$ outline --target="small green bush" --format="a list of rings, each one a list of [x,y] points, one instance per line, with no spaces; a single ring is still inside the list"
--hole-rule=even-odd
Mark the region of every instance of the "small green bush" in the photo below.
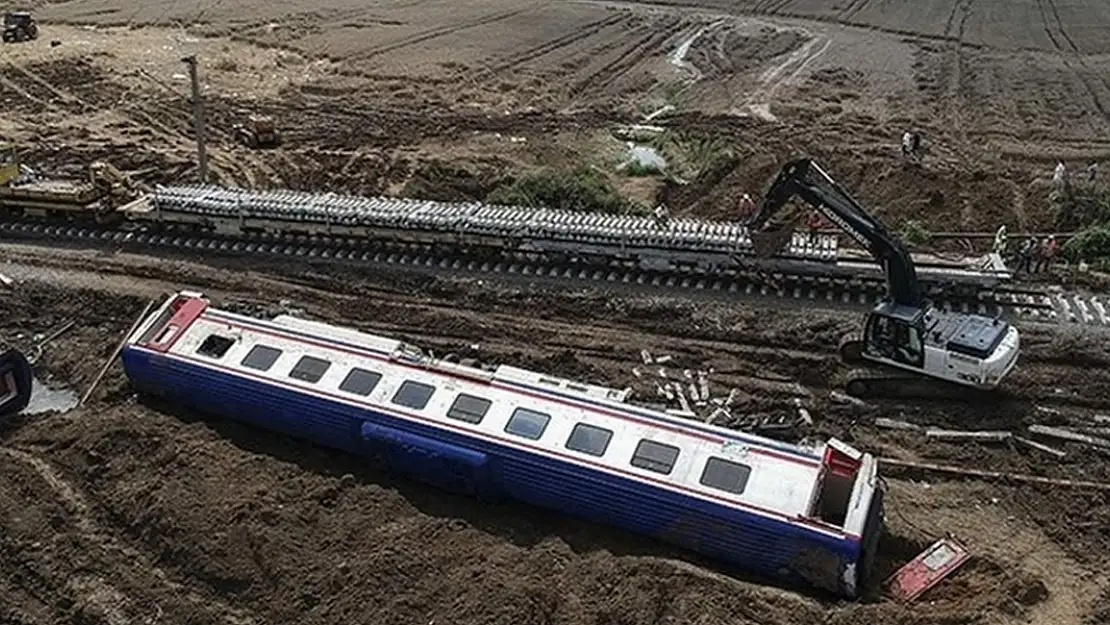
[[[1090,263],[1096,263],[1110,259],[1110,226],[1104,225],[1100,225],[1087,228],[1081,231],[1064,245],[1062,250],[1065,257],[1074,262],[1082,259]]]
[[[657,167],[645,164],[638,161],[631,161],[624,166],[621,170],[625,175],[632,177],[650,177],[662,174],[661,170]]]
[[[573,170],[543,170],[525,175],[508,184],[497,188],[487,196],[486,201],[491,203],[567,210],[579,212],[598,212],[614,214],[640,213],[642,209],[619,193],[602,173],[589,167],[580,167]]]
[[[917,220],[907,220],[903,225],[901,237],[907,244],[914,245],[923,245],[928,243],[932,237],[931,233]]]

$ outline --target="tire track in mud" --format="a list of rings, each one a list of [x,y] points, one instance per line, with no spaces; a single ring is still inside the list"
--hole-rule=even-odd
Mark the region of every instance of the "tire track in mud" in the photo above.
[[[367,60],[376,56],[437,38],[453,34],[462,31],[492,24],[526,13],[536,11],[539,7],[529,7],[500,13],[470,21],[465,23],[433,28],[395,42],[360,52],[349,57],[353,60]]]
[[[826,35],[814,35],[806,31],[802,31],[811,36],[810,40],[793,52],[782,62],[766,69],[760,76],[758,86],[749,94],[740,108],[746,108],[758,115],[774,121],[776,119],[770,110],[772,101],[776,93],[781,87],[795,78],[812,62],[823,54],[831,45],[832,39]]]
[[[589,74],[584,78],[575,83],[571,89],[573,95],[582,94],[596,86],[603,86],[611,81],[603,80],[605,76],[611,73],[613,69],[625,66],[630,58],[641,59],[652,46],[652,42],[661,36],[657,33],[650,32],[642,36],[633,43],[625,51],[620,54],[616,60]],[[663,37],[668,38],[673,35],[664,32]]]
[[[30,451],[6,447],[0,449],[0,455],[29,467],[51,490],[65,509],[72,515],[72,522],[82,541],[113,559],[119,566],[138,570],[138,578],[156,577],[166,589],[183,598],[209,614],[220,612],[228,623],[239,625],[264,622],[262,620],[240,609],[232,607],[211,597],[202,597],[187,587],[172,580],[167,573],[148,557],[106,532],[94,519],[91,506],[80,492],[69,483],[59,471]],[[92,575],[80,575],[68,580],[67,587],[83,594],[96,605],[109,625],[125,625],[133,621],[118,604],[135,603],[104,580]]]
[[[946,24],[944,38],[951,42],[950,49],[952,75],[949,80],[946,101],[947,115],[953,122],[954,129],[964,144],[968,142],[964,116],[965,102],[963,86],[966,70],[964,63],[965,29],[967,21],[971,14],[971,10],[975,0],[957,0],[954,5]]]
[[[766,10],[766,12],[773,15],[781,13],[787,13],[786,9],[789,7],[793,0],[782,0],[778,2],[771,2]]]
[[[851,19],[869,4],[870,0],[851,0],[849,6],[837,16],[837,20],[851,23]]]
[[[597,34],[605,29],[630,19],[631,15],[618,15],[607,17],[587,24],[575,31],[521,52],[511,61],[493,67],[491,71],[495,73],[518,67],[535,59],[574,44],[582,40]]]
[[[665,23],[661,27],[662,32],[652,38],[639,50],[630,55],[624,55],[616,62],[608,66],[609,71],[606,79],[602,84],[603,88],[612,86],[617,80],[630,72],[648,57],[654,51],[662,48],[675,36],[672,28],[679,26],[676,18]]]
[[[1091,69],[1087,64],[1081,52],[1066,30],[1060,17],[1055,0],[1038,0],[1038,4],[1045,23],[1045,30],[1053,44],[1063,57],[1072,56],[1082,69],[1078,70],[1069,65],[1065,57],[1064,62],[1082,83],[1090,95],[1097,109],[1104,119],[1110,120],[1110,114],[1092,83],[1091,76],[1095,77],[1106,91],[1110,91],[1110,85],[1100,72]],[[1061,38],[1067,43],[1067,51],[1052,34],[1046,9],[1046,4]]]
[[[45,110],[50,110],[65,115],[81,115],[91,108],[79,99],[62,91],[47,81],[32,72],[7,60],[0,70],[0,87],[13,93]]]
[[[8,90],[43,108],[67,116],[79,116],[94,111],[103,110],[104,105],[97,106],[59,87],[32,70],[9,62],[0,67],[0,90]],[[183,147],[193,141],[188,116],[184,111],[177,111],[158,101],[144,100],[126,104],[118,103],[110,108],[125,122],[147,130],[173,147]],[[213,150],[211,161],[213,170],[233,165]],[[210,136],[220,136],[228,134],[219,128],[209,131]],[[168,125],[163,119],[175,120],[174,126]]]

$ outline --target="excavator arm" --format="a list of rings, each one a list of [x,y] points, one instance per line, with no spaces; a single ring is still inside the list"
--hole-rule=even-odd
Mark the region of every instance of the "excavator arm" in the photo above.
[[[793,197],[797,196],[839,227],[871,253],[885,270],[888,286],[888,293],[896,304],[921,308],[924,304],[924,298],[912,259],[897,237],[889,232],[884,225],[868,213],[854,198],[811,159],[806,158],[788,162],[780,171],[764,195],[747,225],[751,232],[756,233],[764,229],[770,219],[778,213]]]

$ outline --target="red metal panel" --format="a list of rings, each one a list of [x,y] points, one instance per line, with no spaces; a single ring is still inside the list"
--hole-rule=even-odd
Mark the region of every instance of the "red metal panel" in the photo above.
[[[834,445],[830,444],[825,451],[823,459],[823,464],[828,467],[831,473],[835,475],[846,476],[850,476],[856,473],[859,469],[862,463],[858,458],[854,458],[843,451]]]
[[[208,302],[200,298],[179,298],[170,305],[174,313],[163,328],[159,329],[152,339],[142,346],[155,351],[164,352],[168,351],[192,324],[198,318],[202,315],[208,306]]]
[[[970,557],[968,550],[953,538],[942,538],[897,571],[888,581],[890,592],[894,597],[903,601],[912,601],[937,584],[965,563]]]

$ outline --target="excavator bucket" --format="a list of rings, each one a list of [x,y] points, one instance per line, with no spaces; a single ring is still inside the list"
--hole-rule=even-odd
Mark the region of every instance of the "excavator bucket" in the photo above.
[[[772,256],[784,249],[793,237],[794,229],[789,227],[778,230],[765,232],[751,232],[750,235],[752,244],[752,248],[758,258],[767,258]]]

